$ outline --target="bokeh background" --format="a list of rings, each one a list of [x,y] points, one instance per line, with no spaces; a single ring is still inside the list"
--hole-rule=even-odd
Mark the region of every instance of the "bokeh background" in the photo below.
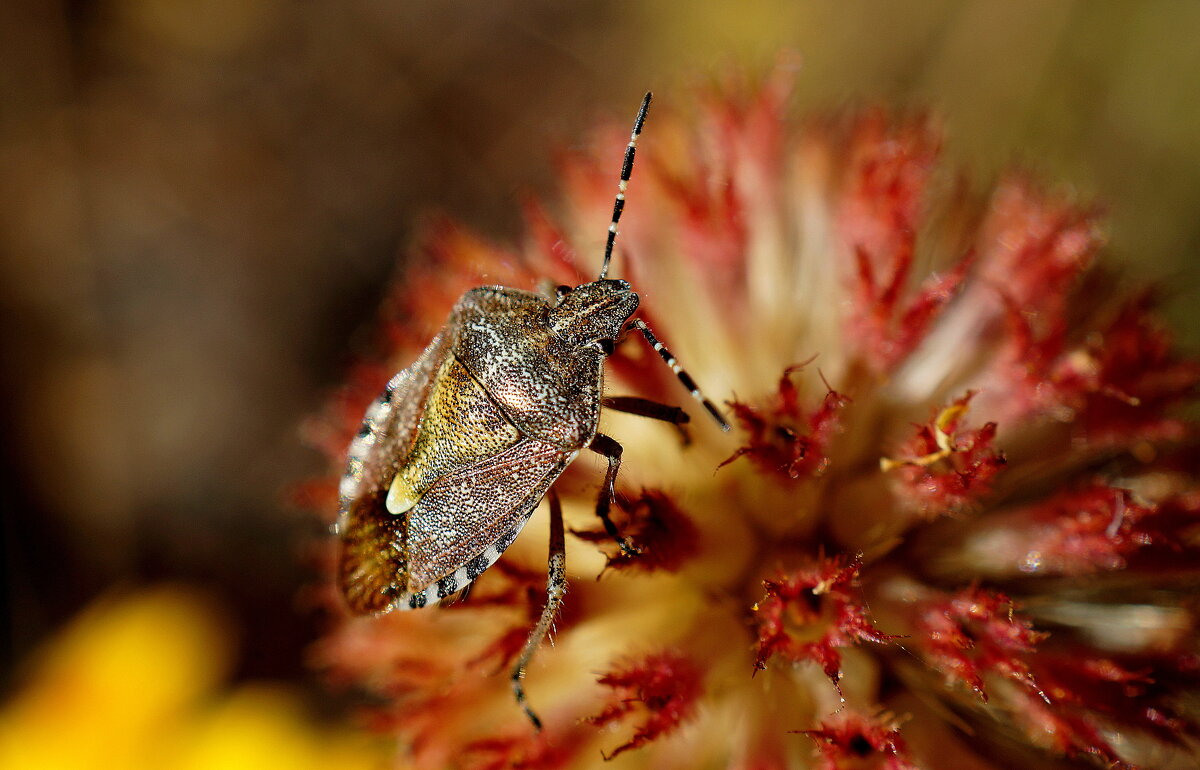
[[[111,588],[171,579],[199,586],[214,595],[240,631],[240,676],[300,681],[312,621],[297,605],[305,540],[320,532],[309,515],[285,504],[288,485],[320,470],[319,458],[301,444],[299,426],[346,371],[422,217],[440,210],[497,240],[517,237],[520,191],[554,188],[553,149],[584,141],[589,127],[605,116],[627,121],[647,87],[663,102],[683,107],[685,86],[737,67],[762,72],[788,50],[798,66],[797,109],[833,109],[873,103],[926,107],[945,117],[949,154],[983,184],[1005,165],[1021,164],[1110,211],[1112,258],[1136,280],[1161,279],[1169,291],[1168,312],[1193,350],[1200,335],[1200,4],[1181,1],[1005,0],[1001,2],[696,1],[689,3],[343,0],[6,0],[0,4],[0,399],[3,590],[2,683],[7,690],[32,648],[88,601]]]

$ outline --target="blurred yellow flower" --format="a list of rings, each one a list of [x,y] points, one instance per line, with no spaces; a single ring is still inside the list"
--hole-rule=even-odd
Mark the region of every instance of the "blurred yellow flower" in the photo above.
[[[382,754],[364,737],[312,724],[295,696],[280,686],[250,685],[228,692],[220,689],[231,659],[231,637],[209,602],[192,592],[177,588],[165,588],[98,602],[42,650],[29,672],[25,685],[0,711],[0,768],[169,768],[178,770],[269,767],[342,769],[377,767]]]

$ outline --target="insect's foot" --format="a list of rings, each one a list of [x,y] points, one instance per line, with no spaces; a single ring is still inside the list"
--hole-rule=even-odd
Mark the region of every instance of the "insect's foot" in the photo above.
[[[536,732],[541,732],[542,728],[542,722],[529,705],[526,696],[523,686],[522,680],[524,672],[520,667],[513,672],[511,679],[514,692],[517,702],[532,724]]]

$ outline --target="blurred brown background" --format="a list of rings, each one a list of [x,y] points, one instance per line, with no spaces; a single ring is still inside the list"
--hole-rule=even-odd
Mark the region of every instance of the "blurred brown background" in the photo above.
[[[172,577],[206,585],[223,599],[243,630],[243,674],[297,678],[309,623],[295,611],[299,543],[316,530],[310,519],[280,503],[285,485],[320,468],[319,459],[299,443],[297,425],[339,380],[421,211],[441,210],[497,239],[516,235],[516,191],[552,187],[551,146],[579,140],[599,115],[627,119],[647,87],[665,101],[682,101],[684,86],[737,62],[762,70],[785,48],[800,54],[799,101],[815,108],[878,101],[931,106],[947,118],[950,156],[985,178],[1014,160],[1104,203],[1111,212],[1113,255],[1139,277],[1165,277],[1172,291],[1170,312],[1194,348],[1200,337],[1197,255],[1200,243],[1200,3],[1037,0],[900,3],[821,1],[634,3],[497,1],[289,0],[5,0],[0,9],[0,378],[3,436],[3,679],[40,638],[105,587]]]

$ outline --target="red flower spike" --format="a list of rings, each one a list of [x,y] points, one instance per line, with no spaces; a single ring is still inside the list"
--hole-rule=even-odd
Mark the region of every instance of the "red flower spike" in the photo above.
[[[1008,708],[1018,722],[1038,745],[1047,746],[1059,754],[1075,757],[1090,757],[1110,770],[1138,770],[1137,766],[1124,762],[1093,720],[1084,717],[1080,712],[1050,705],[1032,693],[1020,692],[1009,696]]]
[[[975,587],[929,602],[920,614],[918,635],[934,668],[944,672],[948,683],[964,683],[986,703],[988,696],[984,684],[984,675],[996,675],[1013,681],[1045,700],[1045,694],[1035,681],[1027,662],[1036,644],[1047,635],[1033,630],[1031,624],[1015,615],[1013,602],[1003,594]]]
[[[1002,315],[1004,330],[1001,337],[1005,342],[992,366],[994,378],[1002,382],[1004,395],[1001,416],[1010,421],[1024,420],[1039,414],[1053,413],[1064,406],[1063,393],[1056,385],[1051,374],[1056,362],[1064,356],[1066,331],[1065,318],[1046,319],[1032,313],[999,287],[996,292],[1003,310]]]
[[[536,733],[527,730],[517,734],[480,739],[467,744],[462,748],[461,767],[465,770],[554,770],[565,767],[578,757],[580,747],[584,745],[588,734],[583,725],[576,724],[565,728],[563,733],[555,733],[552,737],[548,737],[549,730]]]
[[[1079,575],[1125,568],[1128,554],[1157,540],[1147,525],[1155,512],[1152,508],[1136,504],[1126,490],[1095,484],[1078,490],[1068,491],[1025,511],[1022,543],[1027,549],[1021,568],[1025,571],[1041,574]]]
[[[631,569],[648,572],[658,570],[677,571],[683,562],[696,554],[699,548],[698,531],[689,517],[661,490],[644,489],[639,497],[632,500],[618,493],[617,505],[612,518],[618,529],[637,553],[629,554],[617,548],[608,534],[601,528],[594,530],[571,530],[573,535],[587,541],[606,544],[607,568],[618,569]]]
[[[914,298],[890,325],[887,338],[877,341],[874,359],[878,370],[892,369],[917,348],[946,304],[958,294],[974,262],[973,258],[968,256],[960,259],[948,272],[931,274],[923,281]],[[887,310],[889,320],[897,315],[895,310],[896,302],[882,308]],[[876,337],[881,336],[882,328],[874,333]]]
[[[781,376],[773,402],[764,410],[737,401],[730,403],[735,419],[749,436],[749,443],[741,447],[717,467],[722,467],[746,455],[765,472],[777,474],[793,480],[820,476],[829,465],[828,450],[841,427],[841,411],[851,399],[829,388],[821,403],[813,412],[806,414],[800,404],[799,394],[791,375],[805,367],[806,363],[786,368]]]
[[[893,719],[887,714],[870,717],[851,711],[844,711],[822,722],[817,729],[798,731],[814,739],[819,759],[816,766],[818,770],[917,770],[917,766],[908,759],[907,748]]]
[[[779,169],[787,162],[785,120],[792,75],[782,66],[765,82],[746,88],[729,84],[725,94],[706,99],[696,135],[703,138],[693,144],[680,163],[671,164],[668,171],[661,155],[651,165],[651,172],[662,185],[667,208],[675,211],[672,222],[678,229],[680,246],[713,296],[726,296],[731,319],[736,326],[746,303],[748,252],[755,247],[752,233],[766,212],[777,212],[782,190]],[[660,234],[662,220],[648,224]]]
[[[483,677],[455,677],[453,664],[431,664],[428,655],[414,655],[393,659],[387,669],[372,675],[367,681],[378,705],[360,708],[360,719],[369,730],[400,736],[410,748],[411,766],[424,768],[443,767],[447,764],[446,748],[452,738],[461,728],[461,712],[458,706],[462,699],[478,699],[486,693],[489,685]],[[380,646],[372,650],[355,650],[360,655],[378,651]]]
[[[1035,675],[1053,702],[1053,709],[1047,709],[1044,704],[1030,716],[1036,726],[1059,738],[1059,750],[1070,753],[1088,752],[1095,743],[1094,736],[1108,728],[1136,731],[1152,735],[1167,745],[1183,746],[1187,739],[1200,739],[1200,723],[1180,711],[1178,692],[1199,685],[1196,656],[1191,654],[1158,656],[1135,659],[1136,669],[1118,659],[1066,651],[1041,655],[1032,659]]]
[[[929,424],[916,426],[916,433],[901,448],[894,458],[881,458],[880,464],[882,471],[894,473],[902,490],[897,496],[908,504],[934,515],[956,512],[978,500],[989,491],[991,479],[1006,465],[1004,455],[992,449],[997,427],[992,421],[975,430],[963,430],[961,426],[974,392],[968,393],[940,410]]]
[[[1095,210],[1078,208],[1071,203],[1052,197],[1024,178],[1016,177],[1004,181],[993,195],[988,217],[983,223],[977,240],[981,281],[994,290],[1002,287],[1005,294],[1016,306],[1034,312],[1035,330],[1039,335],[1061,324],[1075,283],[1091,264],[1102,242]]]
[[[758,649],[754,666],[756,672],[765,668],[767,660],[776,655],[793,662],[812,661],[818,664],[840,692],[841,656],[837,649],[864,641],[885,644],[900,637],[882,633],[869,620],[870,613],[857,586],[862,563],[857,557],[847,562],[841,558],[825,558],[810,568],[764,581],[765,597],[754,606],[758,643]]]
[[[1102,446],[1129,446],[1137,442],[1177,441],[1188,432],[1185,421],[1167,416],[1167,410],[1194,395],[1200,382],[1200,362],[1181,358],[1174,350],[1171,337],[1153,316],[1155,300],[1152,292],[1145,292],[1124,306],[1108,326],[1090,337],[1085,345],[1060,359],[1051,375],[1062,402],[1080,413],[1084,433],[1090,441]]]
[[[703,692],[703,678],[700,667],[689,658],[679,653],[667,651],[649,655],[638,661],[629,663],[601,677],[598,683],[612,689],[609,703],[600,714],[590,717],[586,720],[589,724],[600,726],[624,719],[631,714],[640,714],[642,718],[631,739],[604,756],[607,762],[625,751],[638,748],[659,737],[670,733],[693,715],[696,704]]]
[[[679,209],[681,247],[704,268],[701,273],[715,286],[740,286],[744,284],[744,263],[747,238],[742,203],[728,179],[731,170],[725,169],[718,175],[708,169],[701,167],[688,170],[687,175],[671,176],[661,175],[661,184],[678,201]],[[696,178],[721,179],[723,183],[704,186],[695,184]]]
[[[916,348],[943,307],[961,286],[972,261],[964,258],[946,275],[930,275],[909,302],[903,302],[909,282],[929,173],[940,151],[940,133],[921,117],[891,128],[883,115],[876,111],[860,119],[851,138],[846,187],[838,203],[837,236],[845,250],[854,256],[854,270],[848,277],[852,298],[846,339],[857,346],[864,361],[878,372],[891,370]]]
[[[844,187],[838,207],[837,221],[839,233],[848,246],[870,254],[876,267],[895,265],[893,255],[913,242],[923,208],[925,189],[934,163],[940,151],[941,133],[923,116],[893,123],[884,111],[874,110],[858,118],[846,143],[850,150],[846,165]]]
[[[990,209],[975,238],[976,269],[961,303],[957,321],[974,330],[964,343],[992,349],[992,359],[976,382],[989,382],[989,405],[1006,424],[1061,407],[1052,378],[1054,365],[1066,348],[1069,333],[1079,329],[1079,312],[1086,301],[1074,301],[1081,276],[1085,276],[1101,244],[1096,212],[1050,196],[1022,177],[1008,178],[993,194]],[[996,405],[990,404],[994,394],[1004,394]],[[1060,411],[1055,417],[1070,419]]]
[[[1200,558],[1193,532],[1200,526],[1200,494],[1163,493],[1158,499],[1143,500],[1127,490],[1108,485],[1101,480],[1093,480],[1078,487],[1058,491],[1043,500],[966,523],[953,543],[972,542],[973,554],[964,560],[981,559],[986,563],[986,573],[994,577],[1042,576],[1073,577],[1126,570],[1149,571],[1164,575],[1193,570]],[[986,551],[977,550],[985,543]]]

